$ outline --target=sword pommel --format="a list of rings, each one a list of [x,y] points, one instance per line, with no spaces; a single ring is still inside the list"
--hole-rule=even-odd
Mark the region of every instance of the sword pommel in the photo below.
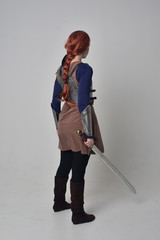
[[[85,133],[84,134],[81,130],[77,130],[76,132],[78,136],[80,136],[83,140],[85,143],[87,141],[87,137]]]
[[[76,131],[77,135],[82,136],[83,134],[81,130],[78,130]]]

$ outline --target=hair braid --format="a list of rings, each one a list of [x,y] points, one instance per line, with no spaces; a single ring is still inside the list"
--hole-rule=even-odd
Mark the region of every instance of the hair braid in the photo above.
[[[67,54],[63,67],[63,76],[64,86],[63,90],[61,94],[61,101],[65,101],[68,98],[69,94],[69,88],[67,82],[68,74],[70,66],[71,61],[75,58],[75,56],[80,54],[84,52],[88,47],[90,42],[90,39],[87,33],[83,31],[74,31],[69,37],[65,45],[65,49],[67,50]]]
[[[71,61],[73,60],[76,55],[70,54],[72,53],[67,53],[67,58],[66,56],[65,62],[63,66],[63,75],[64,87],[62,93],[61,92],[62,101],[66,100],[69,95],[69,88],[67,82],[68,74]]]

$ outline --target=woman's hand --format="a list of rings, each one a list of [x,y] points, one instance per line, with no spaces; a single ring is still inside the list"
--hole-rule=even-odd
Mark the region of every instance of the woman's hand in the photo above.
[[[83,143],[89,148],[92,148],[94,144],[94,139],[92,138],[88,138],[86,142]]]

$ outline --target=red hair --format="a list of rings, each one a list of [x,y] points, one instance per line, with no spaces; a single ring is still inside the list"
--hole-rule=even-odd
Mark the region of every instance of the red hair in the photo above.
[[[90,38],[88,34],[85,32],[80,30],[78,31],[72,32],[70,36],[69,36],[67,41],[65,45],[65,49],[67,50],[67,54],[63,68],[63,76],[64,86],[63,90],[61,94],[62,99],[61,99],[62,101],[66,100],[69,95],[69,88],[67,83],[68,73],[71,61],[75,58],[76,55],[79,55],[83,53],[89,46],[90,42]]]

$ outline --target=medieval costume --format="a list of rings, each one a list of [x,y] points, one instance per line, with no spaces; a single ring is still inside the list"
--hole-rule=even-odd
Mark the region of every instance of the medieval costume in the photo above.
[[[69,96],[65,102],[61,111],[61,95],[64,85],[62,76],[63,70],[63,58],[62,64],[58,69],[54,85],[53,96],[51,105],[59,139],[59,144],[58,146],[61,151],[61,160],[55,177],[54,200],[54,204],[53,208],[55,212],[71,208],[72,212],[72,222],[75,224],[92,221],[95,219],[94,215],[88,214],[85,213],[83,208],[84,200],[84,184],[85,182],[84,177],[86,168],[90,155],[95,153],[91,150],[89,154],[88,147],[87,147],[81,137],[76,134],[77,130],[80,130],[85,133],[87,138],[94,138],[94,144],[104,153],[104,149],[99,127],[95,112],[93,106],[94,97],[92,96],[94,91],[92,88],[92,78],[93,70],[88,64],[76,61],[70,64],[68,75],[67,83],[69,87]],[[66,184],[70,170],[72,170],[72,175],[70,183],[71,191],[71,205],[65,201]]]

